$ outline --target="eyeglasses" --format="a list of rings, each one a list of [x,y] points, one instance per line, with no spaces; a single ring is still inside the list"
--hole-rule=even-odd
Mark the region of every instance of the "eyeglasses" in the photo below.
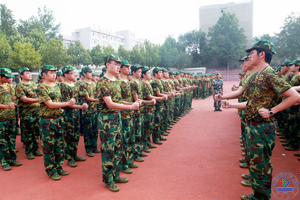
[[[120,67],[122,65],[115,63],[108,62],[110,63],[108,64],[116,65],[114,66]]]

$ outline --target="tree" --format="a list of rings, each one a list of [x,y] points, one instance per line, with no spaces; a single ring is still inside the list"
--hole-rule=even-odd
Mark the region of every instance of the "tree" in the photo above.
[[[39,51],[42,57],[42,65],[47,65],[49,64],[54,66],[60,68],[71,63],[71,57],[67,54],[67,50],[65,49],[64,48],[62,41],[57,39],[52,38],[49,42],[43,43],[41,47],[40,46],[40,51]]]
[[[206,33],[201,31],[202,30],[193,30],[191,31],[186,33],[182,35],[180,35],[178,39],[179,47],[182,51],[186,51],[192,58],[192,66],[197,67],[203,65],[201,64],[206,64],[212,59],[208,59],[208,55],[204,52],[208,51],[208,49]]]
[[[38,16],[32,16],[27,20],[19,20],[19,24],[17,27],[18,31],[21,35],[25,37],[29,36],[31,31],[34,29],[41,31],[45,34],[48,41],[52,38],[57,38],[62,39],[62,37],[59,33],[60,28],[61,24],[55,24],[55,18],[52,10],[48,9],[44,6],[43,10],[40,8],[38,8]]]
[[[209,28],[208,37],[212,37],[209,42],[209,45],[211,49],[211,53],[216,57],[221,64],[226,64],[229,70],[229,62],[231,61],[240,59],[245,54],[246,42],[246,37],[243,28],[239,28],[238,19],[234,13],[227,12],[222,15],[219,19],[217,23],[213,27]]]
[[[74,45],[71,43],[67,51],[67,53],[71,58],[71,60],[72,64],[77,66],[84,65],[88,65],[92,63],[92,59],[90,55],[88,54],[86,50],[81,44],[79,41],[75,41],[75,43]]]
[[[110,54],[116,54],[116,53],[112,46],[110,45],[106,46],[103,47],[103,52],[104,56],[106,56]]]
[[[35,50],[39,50],[40,46],[47,42],[47,39],[44,33],[41,31],[37,29],[33,29],[30,33],[29,35],[30,36],[25,39],[30,42],[35,48]]]
[[[92,48],[90,52],[90,56],[92,61],[92,65],[93,64],[97,67],[101,66],[104,63],[103,58],[104,60],[104,55],[102,51],[102,49],[100,45],[96,45],[96,46]]]
[[[9,66],[9,59],[11,52],[11,47],[6,39],[5,35],[4,34],[0,34],[0,47],[1,45],[0,52],[0,68],[8,68]]]
[[[125,49],[124,46],[120,45],[119,45],[118,49],[118,53],[117,53],[120,58],[120,59],[124,59],[129,61],[129,63],[131,62],[130,57],[130,51]]]
[[[142,51],[144,52],[144,64],[150,67],[157,66],[159,62],[160,64],[161,58],[159,54],[159,46],[154,44],[150,43],[150,41],[146,40],[144,42],[145,46],[140,48],[142,48],[146,51]]]
[[[0,31],[2,31],[7,37],[12,36],[16,34],[16,31],[15,26],[16,20],[15,20],[11,10],[6,7],[5,4],[0,4],[0,15],[1,13],[0,22]]]
[[[277,38],[276,46],[275,50],[277,53],[276,57],[277,55],[283,62],[286,58],[288,60],[292,60],[297,59],[300,55],[300,37],[299,39],[300,31],[300,14],[298,13],[294,13],[294,12],[286,18],[282,27],[280,33],[276,34]]]
[[[11,67],[12,68],[16,70],[17,70],[23,67],[27,67],[31,69],[37,68],[41,68],[41,60],[42,58],[38,51],[35,51],[35,49],[31,44],[30,42],[23,43],[21,42],[16,42],[14,45],[14,49],[11,53],[10,59]]]
[[[141,64],[143,61],[143,56],[140,52],[139,47],[138,45],[135,45],[132,49],[130,53],[130,57],[131,63],[132,65],[137,64]]]

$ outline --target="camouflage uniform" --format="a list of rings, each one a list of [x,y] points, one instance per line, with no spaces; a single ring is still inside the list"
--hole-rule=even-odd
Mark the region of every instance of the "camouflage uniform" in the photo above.
[[[64,138],[65,158],[69,161],[74,161],[77,155],[78,146],[79,138],[80,124],[77,122],[80,120],[79,111],[78,109],[68,108],[70,107],[65,107],[63,108],[64,110],[63,115],[65,131],[64,132]],[[71,100],[73,97],[76,101],[75,105],[76,104],[77,104],[78,91],[76,86],[75,85],[71,86],[63,82],[60,86],[61,94],[61,101],[63,102],[67,102]]]
[[[61,102],[61,96],[60,89],[55,84],[52,86],[47,85],[44,83],[38,85],[37,90],[37,94],[40,101],[41,101],[40,106],[40,113],[39,115],[40,119],[39,124],[40,130],[42,134],[42,144],[44,156],[44,164],[47,175],[51,176],[55,173],[57,173],[62,170],[62,166],[64,161],[64,153],[63,149],[64,143],[64,137],[63,118],[61,117],[62,113],[62,108],[49,108],[44,102],[52,100],[52,102]]]
[[[223,80],[219,79],[215,79],[212,81],[212,85],[214,88],[214,93],[215,95],[220,94],[222,94],[223,82]],[[215,99],[215,98],[213,95],[214,103],[215,110],[219,110],[221,107],[221,101],[216,102]]]
[[[150,136],[153,132],[154,115],[153,114],[155,111],[155,107],[154,105],[146,104],[144,107],[143,114],[144,112],[144,133],[142,139],[142,143],[144,147],[148,147],[150,144]],[[149,100],[148,97],[150,96],[154,96],[154,93],[150,83],[145,81],[141,81],[142,87],[142,92],[143,96],[142,99],[145,100]]]
[[[107,184],[113,182],[113,180],[119,177],[121,167],[120,163],[122,156],[122,149],[121,130],[122,124],[120,112],[119,110],[109,109],[103,99],[103,97],[108,97],[110,96],[113,102],[120,104],[122,99],[121,94],[121,88],[118,80],[113,81],[103,76],[97,83],[96,89],[97,93],[97,97],[100,99],[99,105],[100,111],[98,119],[100,133],[102,162],[102,166],[103,182]]]
[[[20,123],[22,132],[24,147],[25,145],[25,153],[26,155],[31,154],[29,153],[35,154],[38,149],[39,139],[39,118],[40,104],[39,102],[35,103],[24,103],[20,98],[24,96],[28,98],[33,98],[37,99],[38,97],[36,91],[37,93],[37,86],[34,82],[30,81],[30,83],[26,84],[28,83],[21,82],[16,85],[16,96],[19,100],[19,107]]]
[[[121,136],[123,143],[123,144],[122,148],[124,153],[122,159],[121,169],[126,169],[132,162],[133,164],[134,154],[140,152],[141,152],[141,147],[137,148],[137,146],[135,143],[135,137],[133,129],[133,117],[134,111],[132,110],[121,110],[122,128],[122,132]],[[122,100],[128,102],[133,102],[133,100],[131,92],[131,88],[129,82],[118,78],[119,84],[120,82]]]
[[[15,146],[16,134],[14,130],[16,125],[15,116],[15,110],[13,109],[0,109],[0,154],[1,164],[3,167],[9,165],[16,160],[17,157],[16,152]],[[2,84],[4,85],[0,85],[0,104],[7,105],[11,102],[12,102],[14,94],[9,84]]]
[[[174,118],[175,120],[179,119],[180,114],[180,110],[181,102],[182,94],[179,95],[181,96],[175,96],[175,100],[174,111]],[[174,84],[175,89],[176,87],[180,87],[179,81],[175,79],[173,80]]]
[[[266,67],[260,74],[258,74],[255,80],[255,88],[253,88],[249,94],[248,102],[245,110],[246,126],[245,130],[249,141],[248,146],[250,157],[250,165],[249,167],[253,192],[253,199],[271,199],[271,190],[272,172],[273,168],[271,162],[272,151],[275,145],[275,127],[272,118],[263,118],[258,114],[258,110],[263,107],[269,109],[275,106],[275,101],[281,94],[290,89],[290,85],[280,78],[278,74],[270,67]],[[249,87],[249,84],[244,87]]]
[[[144,131],[144,116],[143,111],[144,105],[142,104],[139,108],[139,110],[134,111],[134,123],[133,121],[134,127],[135,143],[136,149],[143,149],[142,140],[143,135]],[[129,82],[130,84],[132,97],[133,95],[137,95],[139,99],[142,99],[143,94],[142,91],[142,86],[140,82],[135,82],[137,81],[133,80]],[[139,157],[139,156],[141,152],[135,152],[134,157],[135,158]]]
[[[84,136],[84,141],[86,153],[88,153],[96,150],[97,148],[98,133],[97,118],[97,114],[95,102],[88,102],[85,97],[88,96],[91,98],[95,98],[95,90],[96,84],[92,82],[90,83],[89,83],[85,81],[81,81],[79,86],[78,97],[78,101],[79,105],[83,105],[81,104],[86,103],[88,104],[88,109],[84,110],[81,110],[82,118],[82,125],[83,123],[82,129],[82,133]]]

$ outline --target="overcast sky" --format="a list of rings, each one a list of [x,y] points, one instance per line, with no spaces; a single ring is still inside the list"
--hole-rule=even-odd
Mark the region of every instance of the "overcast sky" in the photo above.
[[[116,31],[123,30],[131,30],[135,33],[137,38],[142,38],[149,39],[153,41],[163,41],[167,35],[172,35],[177,39],[178,36],[194,29],[199,29],[199,7],[205,5],[220,4],[232,2],[242,2],[231,0],[186,0],[182,1],[166,0],[153,0],[149,1],[137,0],[87,0],[83,1],[69,0],[1,0],[0,3],[5,4],[8,8],[12,10],[16,20],[22,19],[25,20],[33,15],[37,15],[38,7],[43,7],[44,5],[53,10],[57,23],[61,23],[61,33],[64,35],[70,35],[75,29],[93,26]],[[300,1],[294,0],[274,1],[276,0],[254,0],[254,31],[253,35],[256,36],[266,33],[274,36],[274,32],[278,33],[286,17],[293,12],[300,12]]]

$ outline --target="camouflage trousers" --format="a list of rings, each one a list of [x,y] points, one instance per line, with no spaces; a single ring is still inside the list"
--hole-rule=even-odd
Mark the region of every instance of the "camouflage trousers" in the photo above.
[[[164,102],[164,112],[162,114],[162,122],[161,126],[162,128],[162,132],[166,132],[169,122],[168,121],[169,104],[169,100],[168,100]]]
[[[0,153],[1,165],[4,166],[8,165],[12,162],[16,160],[17,156],[15,146],[16,137],[14,129],[15,125],[15,120],[13,119],[14,120],[1,121],[0,124]]]
[[[134,126],[133,133],[134,131],[135,140],[134,149],[140,150],[138,149],[141,149],[142,151],[143,147],[142,143],[142,139],[144,132],[144,114],[142,113],[139,114],[134,116]],[[138,157],[140,155],[141,151],[135,151],[134,156],[134,158]]]
[[[121,117],[120,113],[108,114],[99,112],[98,120],[100,132],[101,148],[102,164],[102,168],[103,182],[107,184],[107,183],[111,183],[114,179],[118,178],[120,173],[121,167],[120,162],[122,158],[122,153],[123,155],[122,149],[121,130],[122,126]]]
[[[79,140],[80,124],[78,123],[80,119],[79,110],[76,111],[75,116],[74,115],[72,110],[71,112],[66,109],[64,113],[63,112],[64,126],[64,140],[65,158],[69,161],[74,160],[77,155],[78,146]]]
[[[153,127],[154,119],[153,112],[152,108],[145,108],[144,113],[144,133],[142,139],[142,143],[144,147],[146,147],[150,145],[150,137],[153,132]]]
[[[181,100],[181,96],[177,96],[176,98],[175,96],[174,109],[174,119],[178,119],[179,115],[180,117],[180,112]]]
[[[273,122],[268,123],[264,122],[246,121],[246,126],[245,130],[248,138],[246,139],[249,141],[247,144],[250,155],[249,169],[250,171],[250,179],[252,183],[253,199],[258,200],[267,199],[271,199],[271,189],[272,175],[273,167],[271,161],[272,151],[275,145],[275,127]]]
[[[282,131],[282,133],[286,136],[284,137],[288,140],[290,140],[289,129],[290,124],[289,121],[290,108],[288,108],[286,109],[282,111],[281,110],[282,116],[282,120],[281,127],[280,127]]]
[[[175,98],[174,96],[171,100],[170,106],[170,110],[169,114],[170,118],[170,122],[173,122],[174,116],[174,112],[175,102]]]
[[[153,141],[160,140],[161,136],[161,134],[163,131],[163,117],[164,117],[163,113],[165,113],[165,106],[163,105],[155,105],[156,111],[155,109],[154,120],[154,127],[153,131],[152,138]]]
[[[87,153],[93,151],[97,149],[98,134],[97,117],[97,112],[93,112],[95,113],[82,113],[82,128],[84,137],[84,141],[85,149]]]
[[[214,101],[214,105],[215,109],[220,109],[221,107],[221,101],[217,101],[215,100],[215,96],[213,96]],[[214,93],[215,95],[223,93],[221,92],[223,91],[219,91],[215,90]]]
[[[46,172],[48,176],[52,175],[56,172],[60,170],[62,170],[62,166],[64,161],[64,140],[63,142],[64,136],[63,121],[62,117],[56,119],[52,119],[40,118],[39,124],[41,133],[42,135],[42,145],[44,156],[43,155],[44,161],[44,165]]]
[[[34,153],[38,150],[39,138],[40,134],[39,129],[39,117],[36,115],[30,116],[23,116],[20,118],[20,122],[21,126],[22,134],[24,137],[23,141],[25,148],[25,154],[27,155],[30,153]]]
[[[167,100],[165,105],[166,107],[166,125],[170,124],[172,119],[171,116],[170,112],[171,114],[171,105],[172,101],[171,103],[172,99],[171,98],[167,98],[169,99]]]
[[[185,92],[183,96],[183,113],[185,113],[187,109],[187,93]]]
[[[291,146],[295,148],[299,148],[300,142],[300,115],[299,106],[292,106],[288,109],[290,109],[289,120],[289,146]]]
[[[121,165],[121,169],[127,169],[129,165],[129,164],[133,163],[134,156],[135,150],[135,137],[133,131],[133,119],[131,118],[127,119],[122,119],[122,132],[121,136],[122,144],[122,152],[123,152],[122,156]],[[139,152],[141,151],[139,148]]]
[[[248,147],[249,146],[248,143],[249,143],[247,133],[245,129],[246,127],[246,118],[244,116],[244,112],[245,112],[243,109],[240,116],[241,120],[241,125],[242,141],[244,146],[245,152],[245,159],[248,165],[249,165],[250,159],[250,153]]]
[[[198,85],[196,89],[196,93],[195,97],[196,99],[200,99],[201,95],[200,90],[200,86]]]

